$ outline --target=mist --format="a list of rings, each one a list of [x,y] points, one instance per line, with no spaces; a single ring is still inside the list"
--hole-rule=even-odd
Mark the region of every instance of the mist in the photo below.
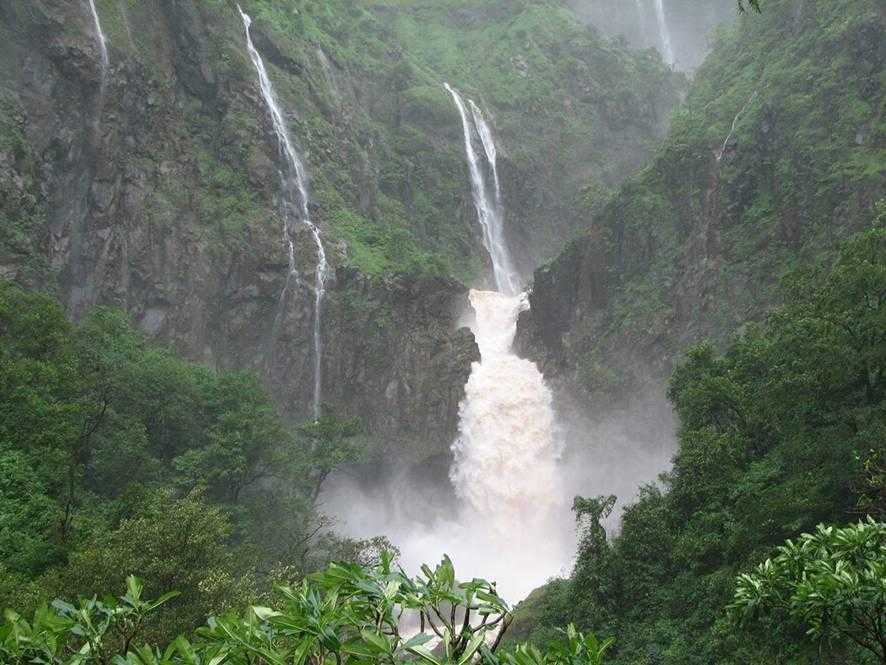
[[[405,468],[374,481],[367,478],[365,469],[340,472],[327,479],[320,500],[320,510],[334,519],[335,528],[341,535],[361,539],[384,535],[400,550],[400,562],[409,573],[416,573],[422,563],[435,564],[444,552],[452,559],[460,578],[482,577],[497,582],[499,591],[508,602],[517,602],[550,579],[570,575],[578,542],[571,502],[575,496],[617,495],[617,508],[605,522],[609,535],[617,534],[622,507],[632,502],[641,486],[656,482],[660,474],[668,469],[675,450],[674,417],[662,386],[652,384],[625,407],[595,412],[559,390],[556,394],[543,387],[551,407],[549,423],[543,405],[518,397],[504,398],[509,405],[493,397],[482,403],[492,411],[478,421],[468,413],[474,398],[469,390],[461,409],[460,435],[452,444],[453,459],[448,479],[429,480],[432,475]],[[503,392],[518,395],[526,389],[510,383],[502,386]],[[479,390],[495,392],[495,387],[485,380]]]
[[[639,49],[656,48],[669,63],[677,69],[688,72],[695,71],[710,50],[712,32],[717,26],[731,23],[737,16],[735,0],[569,0],[568,4],[582,21],[598,30],[601,34],[611,37],[622,37],[632,46]],[[663,15],[663,22],[658,15],[659,9]]]

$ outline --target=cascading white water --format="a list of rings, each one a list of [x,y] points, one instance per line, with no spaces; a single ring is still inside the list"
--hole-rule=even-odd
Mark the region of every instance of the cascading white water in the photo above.
[[[401,506],[405,496],[428,500],[427,494],[411,495],[409,485],[402,486],[395,480],[389,496],[366,494],[344,477],[337,478],[338,483],[325,489],[323,507],[341,520],[340,527],[352,537],[365,538],[384,533],[400,549],[400,562],[407,571],[417,571],[422,563],[435,563],[444,552],[452,558],[460,578],[482,577],[496,582],[499,593],[510,602],[519,601],[551,577],[566,575],[576,544],[568,498],[569,487],[559,460],[560,448],[554,417],[553,396],[533,362],[517,357],[511,350],[518,313],[527,306],[525,295],[506,295],[498,292],[472,290],[469,297],[475,313],[472,328],[481,351],[482,361],[474,363],[459,411],[459,436],[452,446],[454,461],[449,474],[458,500],[453,507],[442,496],[429,502],[428,509],[448,517],[422,521],[416,520],[414,506]]]
[[[312,405],[314,418],[319,418],[322,393],[322,358],[323,354],[321,320],[329,268],[319,229],[310,219],[309,198],[307,187],[307,173],[291,139],[273,87],[261,56],[253,44],[250,31],[252,19],[237,5],[244,26],[248,52],[257,74],[262,95],[267,107],[285,166],[280,173],[281,178],[284,219],[283,230],[284,241],[288,251],[289,271],[281,298],[282,304],[292,281],[299,282],[292,228],[298,221],[307,227],[314,242],[316,250],[316,259],[314,295],[313,347],[314,355],[314,380]]]
[[[105,73],[109,65],[109,54],[107,46],[107,39],[102,29],[98,12],[95,4],[95,0],[89,0],[89,5],[93,20],[96,37],[99,47],[102,66],[102,76],[104,81]]]
[[[667,22],[667,18],[664,4],[664,0],[656,0],[656,14],[663,52],[662,54],[669,65],[675,64],[675,60],[670,33]]]
[[[505,591],[517,599],[557,571],[568,561],[572,547],[569,511],[565,499],[558,460],[560,452],[556,436],[552,394],[534,363],[516,356],[511,350],[518,313],[529,306],[524,294],[513,296],[496,292],[473,290],[469,296],[477,318],[473,330],[480,349],[481,361],[474,364],[460,408],[459,437],[453,445],[454,463],[450,475],[459,497],[464,501],[462,522],[487,530],[480,538],[489,550],[490,562],[484,563],[505,586]],[[517,572],[525,578],[521,585],[513,576]]]
[[[497,291],[471,290],[470,299],[474,312],[472,327],[482,358],[473,364],[459,412],[459,436],[452,445],[454,461],[449,474],[459,502],[451,511],[446,498],[430,499],[429,510],[448,517],[416,521],[414,505],[404,506],[401,496],[412,488],[396,485],[380,496],[368,494],[341,476],[323,495],[326,508],[341,519],[341,527],[351,536],[363,538],[385,533],[400,548],[402,566],[411,571],[448,553],[462,578],[478,576],[496,581],[502,597],[517,602],[552,576],[565,574],[576,545],[560,454],[551,392],[534,363],[517,357],[511,350],[518,314],[529,306],[526,295],[519,293],[519,279],[513,268],[501,228],[503,204],[496,168],[495,140],[478,106],[446,85],[461,114],[474,201],[486,248],[492,261]],[[486,158],[482,163],[474,148],[474,142],[482,143]],[[487,189],[487,174],[494,183],[492,197]],[[428,493],[418,492],[419,500],[428,500]]]
[[[483,243],[492,261],[494,282],[498,291],[512,295],[519,292],[519,278],[512,264],[503,233],[503,219],[500,189],[496,165],[497,155],[491,131],[479,108],[471,99],[467,100],[471,107],[470,117],[464,101],[459,93],[446,82],[443,87],[451,94],[462,120],[465,149],[469,168],[473,200],[483,234]],[[482,167],[474,146],[474,135],[480,138],[494,181],[494,195],[491,201]]]
[[[481,110],[472,99],[468,99],[474,126],[481,140],[493,177],[496,212],[496,218],[499,222],[498,227],[499,232],[501,232],[501,226],[500,222],[503,216],[503,205],[501,194],[500,183],[497,170],[497,152],[493,137],[490,129],[484,118]],[[506,247],[501,254],[507,254]]]
[[[552,395],[534,362],[519,358],[511,350],[518,314],[529,306],[527,295],[519,293],[519,283],[503,235],[503,204],[496,163],[497,151],[492,133],[475,101],[468,99],[470,118],[460,94],[446,83],[461,116],[475,204],[493,266],[497,291],[470,291],[470,301],[475,313],[473,331],[481,353],[481,362],[474,363],[459,412],[459,437],[453,445],[454,461],[450,476],[459,498],[464,502],[460,517],[461,525],[476,525],[483,533],[463,536],[469,542],[481,542],[490,560],[474,564],[490,571],[491,578],[501,580],[502,592],[513,598],[520,598],[549,576],[557,573],[568,559],[572,544],[569,534],[569,513],[562,494]],[[479,137],[494,184],[494,203],[490,205],[483,170],[473,146],[474,133]]]

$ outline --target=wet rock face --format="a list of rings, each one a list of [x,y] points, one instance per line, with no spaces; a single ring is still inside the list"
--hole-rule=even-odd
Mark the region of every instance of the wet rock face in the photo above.
[[[32,3],[4,3],[0,10],[0,35],[10,41],[0,60],[16,79],[0,83],[0,216],[0,276],[56,292],[76,319],[98,304],[125,308],[145,334],[174,346],[186,356],[218,367],[251,369],[262,373],[283,411],[294,422],[310,417],[312,399],[314,294],[307,276],[281,301],[288,270],[278,203],[278,153],[252,77],[242,63],[222,64],[211,55],[218,31],[206,7],[188,0],[160,0],[130,7],[129,23],[115,34],[129,34],[134,48],[149,30],[150,58],[112,48],[110,68],[103,75],[92,28],[80,2],[49,0]],[[386,443],[386,452],[407,450],[414,461],[446,453],[456,430],[458,406],[477,349],[471,334],[455,325],[458,313],[467,306],[465,288],[450,280],[368,279],[351,270],[339,267],[324,306],[323,402],[336,414],[361,417],[375,438]],[[297,264],[308,277],[315,260],[310,239],[296,233]],[[269,54],[296,72],[298,68],[270,46]],[[329,245],[336,265],[343,262],[343,251]]]
[[[0,275],[55,292],[76,319],[98,304],[124,308],[145,333],[211,366],[252,369],[263,374],[285,413],[295,422],[312,416],[315,245],[300,227],[295,234],[295,263],[303,279],[287,288],[288,256],[282,238],[279,148],[245,48],[243,28],[233,4],[195,0],[95,0],[110,54],[106,68],[87,1],[37,0],[0,3]],[[464,288],[450,280],[391,276],[451,274],[468,284],[482,285],[489,268],[471,196],[458,113],[440,83],[452,72],[436,71],[435,55],[410,53],[412,34],[400,35],[383,7],[370,15],[333,15],[340,23],[319,42],[298,15],[257,10],[251,34],[273,80],[288,127],[310,173],[311,215],[320,228],[335,277],[323,306],[323,400],[335,413],[360,416],[387,449],[444,460],[455,432],[458,406],[476,349],[469,331],[458,329],[456,314],[467,307]],[[617,58],[579,25],[556,17],[578,41],[568,59],[554,42],[535,58],[524,52],[527,36],[519,31],[496,40],[515,57],[516,85],[488,98],[482,93],[509,68],[484,67],[463,76],[493,124],[498,143],[510,249],[524,277],[586,223],[575,201],[589,178],[610,188],[643,162],[683,84],[659,65],[624,51]],[[485,40],[483,26],[509,22],[518,13],[542,28],[550,17],[503,0],[453,17],[437,17],[441,28]],[[527,106],[523,80],[557,83]],[[571,140],[573,129],[592,125],[594,142]],[[625,86],[633,91],[616,105],[607,99],[614,85]],[[356,29],[372,48],[355,50],[349,42]]]
[[[391,437],[383,446],[413,462],[439,455],[447,455],[457,431],[457,413],[472,362],[480,360],[479,350],[470,330],[458,327],[458,318],[468,307],[466,288],[454,281],[440,278],[414,281],[396,278],[377,286],[356,272],[341,269],[329,303],[329,322],[326,328],[327,350],[324,366],[324,398],[335,404],[347,405],[348,411],[361,416],[373,430],[386,433]]]

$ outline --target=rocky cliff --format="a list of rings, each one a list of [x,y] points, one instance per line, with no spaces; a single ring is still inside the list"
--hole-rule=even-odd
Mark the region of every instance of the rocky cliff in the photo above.
[[[323,319],[323,400],[337,413],[361,416],[379,439],[423,455],[443,454],[454,434],[457,408],[477,346],[455,322],[467,305],[464,284],[482,283],[486,262],[470,198],[458,116],[440,83],[448,79],[486,107],[498,133],[511,238],[525,271],[550,254],[583,222],[577,204],[587,181],[611,188],[639,166],[663,130],[682,83],[654,54],[639,55],[594,36],[557,3],[435,3],[267,2],[242,2],[255,19],[251,35],[267,64],[290,127],[310,172],[311,205],[334,269]],[[243,27],[232,2],[184,0],[96,0],[97,13],[108,42],[107,68],[87,0],[37,0],[0,3],[0,275],[59,294],[75,318],[97,304],[123,307],[148,334],[207,364],[260,370],[292,421],[308,417],[311,403],[313,295],[306,279],[282,305],[288,258],[281,237],[280,156],[245,46]],[[310,237],[295,235],[296,263],[301,274],[310,274],[314,260]]]
[[[779,276],[790,266],[827,262],[838,239],[870,222],[874,204],[884,193],[883,151],[886,146],[883,73],[886,62],[886,16],[877,2],[785,0],[768,3],[765,16],[745,16],[731,34],[725,36],[698,72],[685,104],[677,111],[670,133],[651,164],[604,204],[589,212],[590,230],[570,245],[558,258],[535,273],[530,310],[520,320],[517,343],[523,353],[539,361],[550,378],[579,398],[584,407],[629,399],[646,385],[662,383],[682,348],[705,337],[720,341],[779,301]]]

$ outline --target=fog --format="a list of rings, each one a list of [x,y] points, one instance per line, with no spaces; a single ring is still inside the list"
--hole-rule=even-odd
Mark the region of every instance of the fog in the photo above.
[[[339,473],[328,480],[321,498],[321,509],[335,519],[337,532],[357,539],[385,535],[401,550],[400,561],[411,574],[423,563],[435,564],[444,552],[453,559],[459,578],[483,577],[498,582],[498,589],[509,602],[517,602],[551,578],[570,575],[577,545],[572,499],[577,495],[589,497],[614,494],[620,501],[605,525],[611,535],[617,531],[622,508],[633,500],[642,485],[656,482],[660,474],[668,469],[675,449],[674,418],[662,386],[651,386],[646,394],[635,396],[630,405],[610,412],[593,413],[593,408],[560,395],[554,398],[554,445],[541,448],[553,455],[549,464],[536,462],[520,467],[521,487],[510,487],[515,477],[508,472],[473,478],[474,487],[467,487],[457,472],[457,460],[447,481],[429,483],[427,475],[404,469],[379,482],[351,473]],[[518,419],[507,428],[507,436],[496,437],[482,451],[492,459],[500,455],[522,459],[519,448],[532,442],[519,436],[521,429],[538,436],[537,424]],[[469,488],[492,500],[478,512]],[[525,490],[521,500],[511,504],[501,498],[512,490],[518,495]],[[456,461],[460,441],[455,441]]]
[[[736,0],[568,0],[569,5],[583,21],[599,30],[601,34],[611,37],[623,37],[635,48],[657,48],[665,57],[665,40],[669,37],[673,58],[672,66],[689,73],[698,67],[710,49],[710,37],[716,26],[734,21],[737,15]],[[664,17],[664,24],[660,22],[657,14],[659,1]]]

